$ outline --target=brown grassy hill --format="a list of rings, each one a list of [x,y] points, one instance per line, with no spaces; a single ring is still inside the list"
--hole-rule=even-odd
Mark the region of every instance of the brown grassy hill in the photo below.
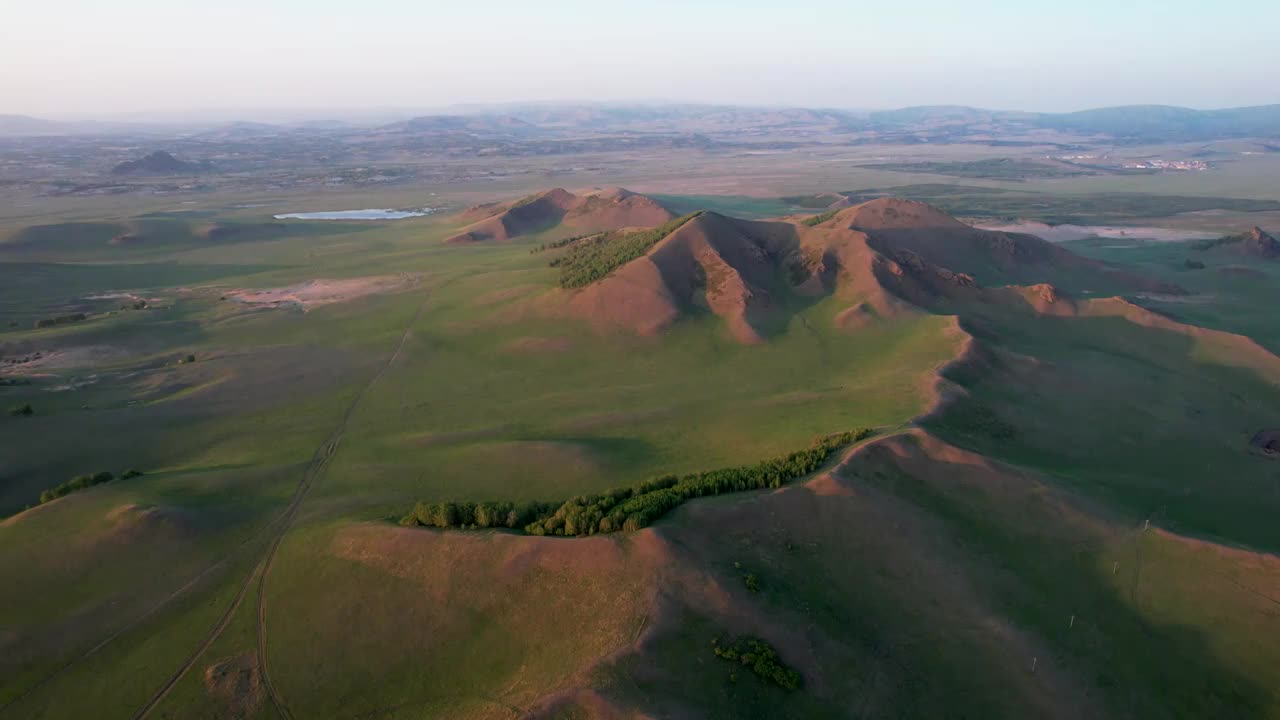
[[[1050,313],[1074,312],[1068,288],[1107,294],[1140,290],[1176,293],[1182,290],[1087,259],[1033,236],[977,230],[924,203],[885,199],[853,206],[814,226],[799,222],[740,220],[705,211],[655,243],[644,255],[613,269],[584,288],[572,290],[567,302],[571,313],[602,324],[627,327],[644,335],[659,332],[684,314],[708,312],[723,318],[735,339],[757,343],[786,321],[788,309],[809,299],[833,295],[846,302],[834,322],[848,328],[918,307],[933,309],[956,302],[1011,303]],[[594,242],[626,242],[622,237]]]
[[[1225,253],[1267,260],[1273,260],[1280,259],[1280,242],[1271,235],[1258,227],[1254,227],[1249,232],[1201,242],[1196,245],[1198,250]]]
[[[177,158],[165,151],[156,151],[140,159],[125,161],[114,166],[111,172],[115,175],[175,175],[196,173],[208,169],[206,164],[184,161]]]
[[[569,311],[598,323],[628,327],[644,335],[658,332],[686,313],[709,312],[724,319],[733,337],[744,343],[758,342],[787,318],[789,307],[808,298],[837,294],[864,315],[892,314],[907,306],[884,292],[873,273],[874,256],[861,233],[829,228],[811,228],[787,222],[741,220],[706,211],[656,243],[645,255],[617,268],[602,279],[572,293],[568,300]]]
[[[469,208],[460,215],[461,220],[470,223],[447,241],[453,243],[511,240],[521,236],[557,230],[557,234],[565,237],[628,227],[653,227],[671,220],[675,215],[651,198],[619,188],[613,188],[575,194],[560,187],[518,199],[512,203],[489,204]]]
[[[1267,691],[1269,634],[1277,626],[1271,593],[1280,581],[1280,565],[1274,557],[1210,544],[1120,519],[1069,494],[1043,476],[975,454],[918,430],[870,442],[806,484],[685,504],[657,526],[634,533],[567,540],[494,533],[441,532],[370,524],[345,528],[328,545],[327,552],[367,570],[361,594],[337,594],[323,606],[326,621],[346,618],[361,630],[351,636],[386,638],[374,662],[394,666],[420,656],[422,672],[474,670],[467,695],[442,684],[413,699],[447,717],[613,718],[662,717],[1227,717],[1233,708],[1275,709]],[[784,691],[742,665],[715,656],[717,645],[742,636],[761,638],[803,679],[800,690]],[[411,624],[362,611],[370,596],[420,610]],[[1188,583],[1209,562],[1234,582]],[[334,681],[341,666],[311,667],[315,683]],[[1210,629],[1231,641],[1209,649],[1200,634]]]
[[[1021,285],[1047,282],[1061,287],[1103,294],[1138,291],[1181,293],[1182,289],[1112,267],[1104,263],[1077,255],[1064,248],[1032,235],[983,230],[972,227],[925,203],[883,197],[841,211],[823,225],[845,227],[865,233],[874,249],[885,256],[903,263],[925,263],[957,273],[965,274],[986,285]]]

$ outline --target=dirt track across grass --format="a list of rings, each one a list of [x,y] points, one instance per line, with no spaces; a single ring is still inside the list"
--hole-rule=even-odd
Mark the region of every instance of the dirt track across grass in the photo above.
[[[257,660],[262,683],[280,716],[287,720],[293,716],[271,679],[267,662],[265,587],[276,554],[285,536],[291,528],[303,501],[316,480],[320,478],[338,449],[346,431],[350,418],[370,388],[374,386],[400,356],[414,327],[430,299],[429,295],[421,302],[404,330],[394,351],[378,371],[357,394],[345,411],[338,425],[312,457],[288,505],[278,519],[272,525],[279,523],[261,560],[245,579],[232,603],[184,662],[132,717],[136,720],[144,718],[157,706],[196,663],[230,623],[252,584],[257,579],[258,618],[257,623],[258,637]]]

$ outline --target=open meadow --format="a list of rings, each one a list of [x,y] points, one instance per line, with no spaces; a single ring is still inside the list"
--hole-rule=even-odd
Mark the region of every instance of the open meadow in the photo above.
[[[1280,214],[1280,195],[1247,187],[1257,168],[1234,165],[1210,188],[1164,177],[1080,177],[936,154],[801,182],[742,176],[741,185],[648,177],[628,191],[462,188],[450,196],[299,196],[262,209],[230,196],[185,209],[138,196],[130,212],[68,211],[57,203],[5,215],[0,246],[0,720],[14,718],[1146,717],[1279,718],[1280,541],[1273,518],[1280,509],[1280,325],[1273,317],[1280,261],[1204,243],[1092,237],[1055,244],[1024,234],[977,230],[953,218],[1193,228],[1235,233]],[[400,220],[277,220],[276,213],[367,206],[445,209]]]

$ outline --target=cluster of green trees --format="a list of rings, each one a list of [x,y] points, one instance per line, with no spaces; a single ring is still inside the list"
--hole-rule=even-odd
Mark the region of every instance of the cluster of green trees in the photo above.
[[[36,320],[33,326],[37,329],[72,323],[86,320],[87,316],[84,312],[79,312],[66,315]]]
[[[702,472],[679,477],[670,475],[651,480],[634,488],[617,488],[600,495],[575,497],[565,502],[551,515],[529,524],[525,531],[531,534],[575,536],[622,531],[634,531],[647,526],[687,500],[728,493],[779,487],[785,483],[815,471],[839,448],[870,436],[874,430],[860,429],[819,438],[806,449],[753,465]]]
[[[421,526],[443,528],[467,528],[472,529],[495,528],[520,528],[554,509],[555,504],[539,503],[484,502],[480,503],[458,502],[441,502],[437,503],[418,503],[412,511],[401,519],[400,524],[404,526]]]
[[[400,521],[402,525],[447,528],[521,528],[530,535],[582,536],[623,531],[630,532],[647,526],[687,500],[726,493],[779,487],[785,483],[816,471],[837,449],[871,436],[875,431],[866,428],[825,436],[813,442],[808,448],[750,466],[722,469],[681,476],[668,475],[649,480],[634,487],[616,488],[597,495],[577,496],[557,505],[530,503],[518,506],[512,503],[420,503]]]
[[[535,193],[523,197],[512,203],[508,206],[507,210],[510,211],[530,205],[545,196],[543,193]]]
[[[785,689],[792,690],[798,689],[801,684],[801,676],[782,662],[777,651],[765,641],[751,637],[742,637],[729,644],[722,644],[717,640],[713,640],[714,652],[717,657],[733,662],[737,662],[749,668],[759,676],[776,684]]]
[[[574,236],[555,241],[545,242],[530,250],[530,254],[535,254],[555,249],[561,248],[587,238],[603,234],[604,233],[594,232]],[[553,260],[551,264],[553,267],[559,264],[559,260]]]
[[[30,403],[19,405],[10,408],[9,413],[12,416],[30,416],[34,414],[34,410]]]
[[[112,472],[103,471],[94,474],[78,476],[41,493],[39,501],[43,504],[70,494],[93,486],[110,482],[116,479]],[[131,469],[121,474],[120,479],[129,479],[144,474],[137,470]]]
[[[566,289],[583,287],[606,276],[615,269],[643,255],[654,245],[692,219],[700,215],[702,210],[676,218],[656,228],[624,233],[610,232],[583,239],[571,245],[566,254],[551,261],[550,266],[560,268],[559,284]]]
[[[825,222],[833,218],[839,211],[838,209],[832,209],[805,219],[800,222],[807,226],[812,227]]]

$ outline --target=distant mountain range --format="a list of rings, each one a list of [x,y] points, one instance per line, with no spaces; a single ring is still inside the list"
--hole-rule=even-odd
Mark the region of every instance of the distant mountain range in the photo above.
[[[1120,106],[1066,113],[996,111],[962,106],[923,106],[872,112],[835,109],[771,108],[718,105],[634,105],[536,104],[463,108],[459,112],[418,116],[385,125],[316,121],[286,125],[274,125],[252,122],[190,124],[104,121],[62,122],[18,115],[0,115],[0,136],[197,133],[248,135],[286,132],[307,133],[354,133],[365,132],[506,137],[559,136],[574,133],[673,133],[741,136],[770,129],[808,134],[886,134],[889,141],[935,141],[975,134],[1004,135],[1040,132],[1113,139],[1120,142],[1179,142],[1251,137],[1280,139],[1280,104],[1215,110],[1152,105]]]

